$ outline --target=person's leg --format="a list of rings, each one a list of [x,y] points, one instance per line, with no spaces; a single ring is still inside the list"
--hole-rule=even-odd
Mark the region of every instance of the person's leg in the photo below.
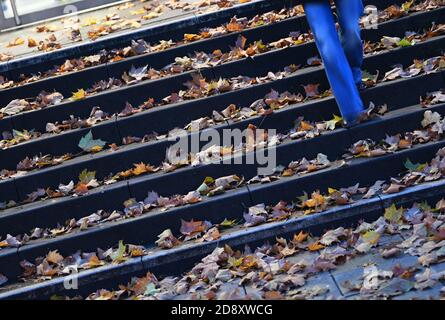
[[[343,47],[352,70],[352,71],[356,85],[361,85],[362,77],[362,73],[361,69],[363,61],[363,44],[360,33],[359,20],[363,13],[364,9],[362,0],[335,0],[341,33],[341,39]]]
[[[342,46],[336,29],[333,14],[330,6],[328,0],[309,0],[304,2],[304,7],[307,18],[326,70],[327,76],[341,113],[344,120],[348,123],[354,122],[363,110],[363,105],[357,88],[354,81],[352,71]]]

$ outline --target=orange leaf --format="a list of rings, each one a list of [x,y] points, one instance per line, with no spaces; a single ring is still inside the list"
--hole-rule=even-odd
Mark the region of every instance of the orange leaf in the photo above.
[[[294,237],[293,241],[299,243],[303,242],[307,239],[309,234],[302,231],[300,231],[298,235],[294,235]]]
[[[268,291],[264,293],[264,298],[267,300],[279,300],[284,299],[280,292],[276,291]]]
[[[83,183],[79,183],[76,187],[75,189],[75,193],[78,194],[83,194],[88,192],[88,188],[87,184]]]
[[[317,251],[324,248],[325,246],[321,244],[317,241],[318,242],[315,242],[309,245],[308,248],[311,251]]]
[[[135,176],[137,176],[145,173],[150,172],[152,171],[150,167],[146,165],[142,162],[134,165],[135,167],[132,172]]]

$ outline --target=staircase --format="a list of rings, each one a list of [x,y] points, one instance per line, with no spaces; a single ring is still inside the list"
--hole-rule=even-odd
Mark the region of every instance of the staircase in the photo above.
[[[426,10],[383,19],[376,28],[363,29],[363,38],[368,44],[363,68],[370,75],[379,75],[377,81],[370,80],[362,95],[365,105],[374,104],[380,115],[351,129],[344,128],[332,117],[339,114],[322,66],[316,61],[317,50],[310,36],[304,14],[299,11],[298,2],[278,1],[260,1],[196,18],[195,25],[184,22],[168,28],[123,37],[79,48],[77,53],[62,51],[35,62],[13,60],[4,68],[4,77],[15,83],[0,91],[2,109],[17,98],[18,111],[0,116],[0,132],[11,132],[0,153],[0,272],[7,280],[0,287],[0,299],[45,299],[54,295],[85,296],[99,288],[114,288],[135,276],[144,275],[148,270],[162,277],[183,272],[219,246],[241,247],[260,244],[267,240],[289,236],[304,230],[317,234],[337,226],[350,226],[361,220],[371,221],[382,215],[385,208],[393,204],[407,206],[416,201],[438,201],[445,193],[445,183],[441,180],[421,184],[393,193],[381,193],[306,215],[244,225],[248,208],[259,204],[274,205],[281,201],[292,202],[304,193],[327,192],[328,188],[339,189],[355,185],[371,186],[380,179],[387,182],[405,172],[407,158],[414,164],[429,162],[445,144],[441,137],[370,157],[343,157],[348,149],[359,140],[368,139],[379,142],[389,136],[420,130],[427,110],[445,116],[445,104],[442,100],[424,107],[427,94],[445,89],[445,26],[445,4]],[[186,128],[191,123],[205,124],[201,130],[186,133],[191,140],[215,130],[256,128],[277,131],[277,144],[269,143],[268,149],[276,151],[276,171],[268,177],[256,177],[258,166],[245,163],[249,153],[230,154],[226,157],[240,160],[242,164],[224,163],[220,160],[177,165],[165,163],[166,151],[177,141],[168,138],[174,128]],[[141,254],[132,254],[124,260],[78,271],[79,290],[65,290],[63,273],[51,276],[23,278],[25,262],[36,264],[36,259],[56,250],[65,258],[78,252],[94,252],[98,249],[117,248],[119,241],[139,247]],[[178,238],[181,234],[181,221],[208,221],[215,226],[225,220],[236,220],[238,224],[221,230],[221,238],[209,241],[190,240],[168,249],[162,249],[155,243],[167,228]],[[176,57],[194,56],[198,52],[216,55],[215,50],[229,53],[234,46],[244,50],[251,44],[252,53],[213,63],[196,60],[190,64],[175,62]],[[321,153],[331,162],[314,170],[287,176],[282,171],[293,161],[317,159]],[[51,75],[47,69],[64,64],[66,60],[90,55],[99,57],[92,66]],[[207,177],[218,178],[237,175],[215,195],[195,193]],[[116,54],[117,49],[131,46],[131,41],[142,38],[151,45],[151,52],[133,53],[128,56]],[[240,28],[239,24],[272,11],[279,12],[280,19]],[[201,29],[226,25],[236,13],[231,32],[202,34]],[[391,5],[401,5],[405,1],[391,0],[369,1],[364,4],[375,5],[382,12]],[[313,127],[322,128],[319,133],[298,135],[301,117]],[[78,143],[91,132],[93,141],[91,150],[82,150]],[[391,39],[408,37],[405,32],[417,32],[414,42],[407,40],[408,45]],[[61,101],[41,103],[54,91],[64,97]],[[160,41],[173,39],[173,44],[163,50],[153,49]],[[409,68],[416,60],[426,61],[418,73]],[[317,93],[310,92],[309,84],[319,84]],[[35,81],[28,81],[30,74],[41,74]],[[109,78],[119,79],[119,85],[110,85]],[[165,197],[167,205],[161,205],[158,196]],[[393,70],[399,64],[405,73]],[[198,87],[204,82],[214,87]],[[193,40],[193,35],[201,35],[201,39]],[[15,137],[18,143],[6,143]],[[71,98],[76,91],[81,97]]]

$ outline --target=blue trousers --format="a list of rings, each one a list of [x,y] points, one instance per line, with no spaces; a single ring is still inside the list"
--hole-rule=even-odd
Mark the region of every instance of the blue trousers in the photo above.
[[[333,13],[328,0],[306,0],[304,3],[305,12],[311,29],[314,35],[315,41],[323,61],[329,82],[343,118],[347,123],[354,121],[364,108],[357,87],[362,81],[362,77],[361,68],[363,60],[363,45],[360,34],[359,20],[364,10],[362,0],[335,0],[337,11],[338,20],[340,27],[339,34],[336,29]]]

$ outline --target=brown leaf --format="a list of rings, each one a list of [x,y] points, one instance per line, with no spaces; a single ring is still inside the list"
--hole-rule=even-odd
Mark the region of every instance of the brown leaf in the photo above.
[[[62,255],[59,254],[57,250],[53,250],[55,251],[51,251],[47,254],[46,259],[49,263],[56,264],[58,264],[64,259]]]

